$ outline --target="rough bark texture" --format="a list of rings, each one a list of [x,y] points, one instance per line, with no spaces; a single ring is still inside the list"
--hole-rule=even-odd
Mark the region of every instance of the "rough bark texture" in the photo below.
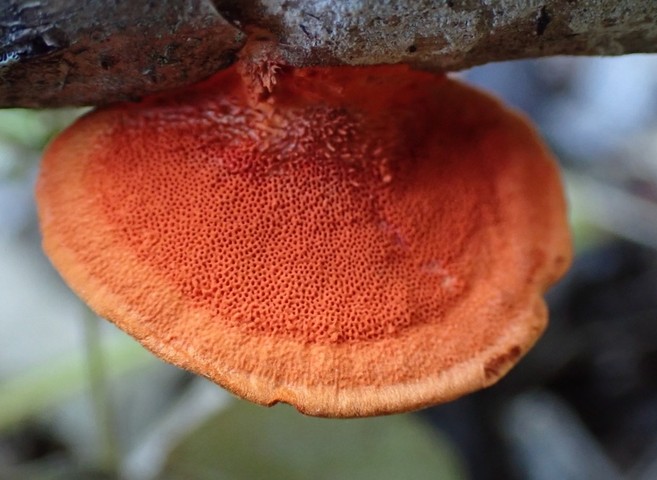
[[[492,61],[560,54],[583,55],[609,55],[657,51],[657,1],[645,0],[400,0],[392,2],[360,0],[217,0],[216,7],[208,0],[168,0],[160,2],[72,0],[5,0],[0,15],[0,106],[48,106],[97,104],[129,98],[199,80],[226,65],[244,42],[243,29],[256,25],[278,35],[283,56],[291,65],[326,64],[368,64],[407,62],[422,68],[456,70]]]
[[[0,0],[0,61],[0,107],[15,106],[35,107],[100,104],[130,98],[196,81],[231,63],[234,54],[243,43],[245,36],[218,14],[211,2],[204,0],[113,1],[75,0]]]

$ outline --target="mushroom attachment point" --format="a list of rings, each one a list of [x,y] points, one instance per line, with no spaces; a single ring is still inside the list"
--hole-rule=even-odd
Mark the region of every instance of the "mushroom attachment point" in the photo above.
[[[448,401],[496,382],[525,354],[546,327],[547,312],[542,294],[565,272],[572,255],[561,184],[554,160],[526,120],[488,96],[445,76],[412,70],[406,66],[279,68],[269,91],[255,102],[238,64],[197,85],[142,100],[103,108],[80,119],[48,146],[36,189],[45,250],[65,280],[98,314],[111,320],[161,358],[207,377],[244,398],[267,406],[283,401],[312,416],[351,417],[402,412]]]

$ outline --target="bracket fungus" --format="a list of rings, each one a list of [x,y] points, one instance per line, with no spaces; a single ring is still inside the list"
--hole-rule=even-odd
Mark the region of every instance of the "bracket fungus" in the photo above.
[[[402,412],[448,401],[496,382],[527,352],[545,328],[547,315],[542,295],[565,271],[572,257],[565,205],[556,164],[527,121],[490,97],[447,77],[402,66],[280,68],[255,99],[248,71],[238,63],[202,83],[135,102],[112,105],[84,116],[50,144],[44,159],[36,191],[45,250],[65,280],[99,314],[111,320],[163,359],[205,376],[246,399],[268,406],[283,401],[312,416],[350,417]]]

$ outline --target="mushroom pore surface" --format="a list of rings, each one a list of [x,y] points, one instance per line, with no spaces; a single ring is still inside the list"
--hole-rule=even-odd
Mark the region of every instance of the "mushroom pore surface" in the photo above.
[[[306,414],[326,416],[359,416],[399,412],[446,401],[495,382],[530,348],[545,327],[547,316],[542,294],[569,266],[571,251],[559,175],[551,157],[527,122],[484,94],[445,77],[398,66],[285,69],[277,73],[272,92],[263,92],[257,100],[235,65],[192,87],[98,110],[82,118],[49,145],[36,189],[45,250],[68,284],[101,315],[107,317],[166,360],[206,376],[243,397],[262,404],[289,402]]]

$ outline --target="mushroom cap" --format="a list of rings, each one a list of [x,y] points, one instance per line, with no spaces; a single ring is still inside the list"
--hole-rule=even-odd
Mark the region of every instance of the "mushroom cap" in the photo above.
[[[545,290],[563,274],[572,259],[565,205],[556,164],[527,121],[488,96],[451,79],[401,66],[283,69],[270,96],[256,103],[235,66],[202,83],[169,93],[104,108],[83,117],[51,143],[45,155],[36,191],[45,250],[67,283],[100,315],[108,318],[161,358],[207,377],[248,400],[267,405],[286,401],[310,416],[352,417],[400,412],[448,401],[496,382],[532,346],[546,326]]]

